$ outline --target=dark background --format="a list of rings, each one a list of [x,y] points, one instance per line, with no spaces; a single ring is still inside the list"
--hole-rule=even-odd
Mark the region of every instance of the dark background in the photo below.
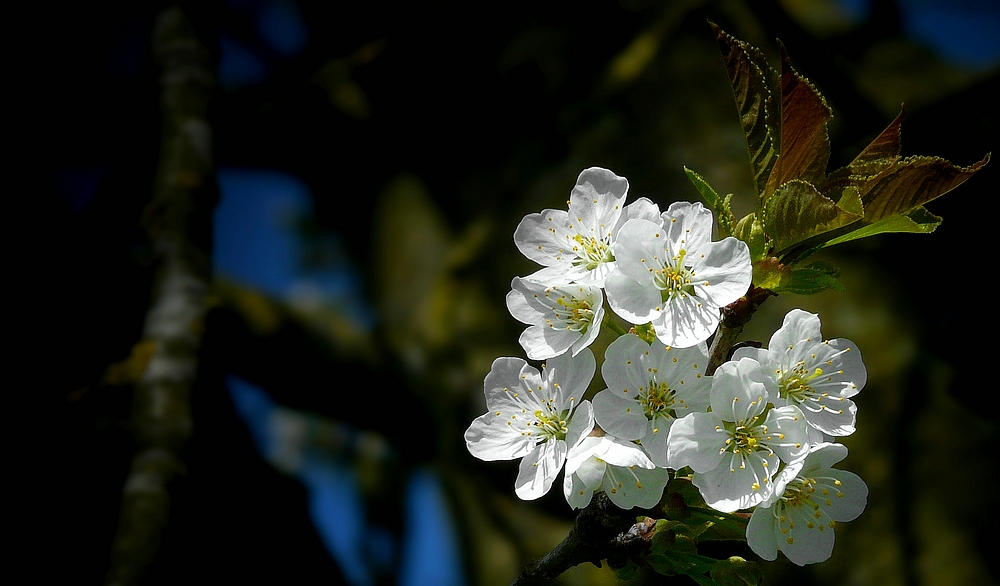
[[[184,5],[219,65],[219,84],[210,110],[217,168],[277,170],[300,180],[312,196],[313,214],[297,226],[308,268],[335,266],[361,276],[354,294],[373,309],[373,323],[335,306],[309,312],[227,277],[223,265],[207,325],[193,405],[196,431],[184,450],[189,469],[172,486],[171,522],[147,583],[269,581],[291,584],[344,581],[306,513],[307,490],[263,459],[232,403],[225,377],[235,375],[259,385],[280,405],[384,438],[392,454],[376,462],[378,482],[365,489],[367,519],[400,540],[404,532],[403,478],[424,465],[439,471],[462,539],[461,568],[467,584],[507,583],[524,561],[547,551],[565,532],[572,514],[556,490],[536,503],[517,503],[511,491],[517,463],[480,463],[466,453],[460,435],[482,408],[481,382],[494,356],[523,354],[516,342],[520,329],[502,305],[511,277],[535,270],[513,247],[511,235],[522,215],[563,203],[581,169],[600,165],[630,179],[632,198],[646,195],[661,205],[698,198],[681,169],[686,164],[749,212],[749,173],[732,98],[707,20],[776,57],[776,37],[833,108],[831,169],[846,163],[907,104],[902,154],[942,156],[962,166],[992,151],[997,130],[998,10],[995,3],[863,2],[730,1],[567,3],[506,2],[500,5],[351,3],[237,0]],[[105,571],[124,477],[134,445],[128,424],[130,388],[106,384],[107,366],[125,360],[140,337],[150,289],[149,245],[138,221],[151,190],[160,144],[159,90],[148,38],[159,3],[138,8],[109,3],[57,4],[15,12],[10,118],[20,186],[15,192],[13,314],[26,323],[14,369],[28,375],[16,390],[15,449],[25,460],[7,474],[27,491],[28,550],[42,556],[37,583],[99,583]],[[834,561],[802,570],[782,559],[766,566],[772,584],[984,584],[998,581],[1000,569],[985,547],[997,462],[998,423],[989,366],[994,258],[989,241],[998,174],[994,162],[952,193],[926,207],[946,220],[932,236],[889,235],[845,245],[825,257],[843,266],[848,293],[777,299],[767,304],[746,334],[765,341],[791,306],[821,313],[826,336],[852,338],[865,354],[871,381],[859,398],[859,432],[844,441],[852,453],[843,465],[864,477],[871,490],[869,508],[858,521],[838,527]],[[581,569],[566,575],[566,584],[615,583],[610,571]],[[363,468],[364,455],[344,448],[334,456]],[[391,555],[379,583],[397,583]],[[943,44],[925,35],[931,22]]]

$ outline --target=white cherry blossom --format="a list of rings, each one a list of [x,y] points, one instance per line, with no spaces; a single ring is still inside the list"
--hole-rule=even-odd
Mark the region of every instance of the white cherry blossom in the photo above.
[[[796,471],[809,450],[807,424],[799,408],[792,405],[767,409],[770,400],[761,366],[749,357],[723,364],[714,372],[711,394],[711,412],[691,413],[673,423],[668,438],[667,460],[671,468],[677,469],[688,466],[694,471],[692,481],[699,489],[707,504],[720,511],[730,512],[751,507],[766,501],[774,491],[772,479],[782,464]]]
[[[732,358],[751,357],[760,362],[769,380],[769,386],[775,405],[798,405],[811,426],[827,435],[837,437],[854,433],[857,407],[851,398],[863,388],[867,379],[867,372],[856,345],[848,339],[823,340],[819,316],[799,309],[793,309],[786,314],[781,327],[773,334],[766,349],[739,348]]]
[[[854,520],[862,513],[867,503],[868,487],[855,473],[831,468],[847,455],[847,448],[839,444],[825,443],[814,447],[806,458],[800,471],[796,474],[784,470],[774,481],[784,488],[773,496],[769,504],[759,506],[755,509],[747,526],[746,535],[748,544],[756,554],[769,561],[776,560],[778,549],[792,562],[799,565],[822,562],[831,557],[834,544],[834,527],[836,523]]]
[[[592,166],[581,173],[568,201],[568,210],[545,209],[541,213],[526,214],[514,232],[514,242],[523,255],[545,267],[528,276],[533,280],[546,284],[574,282],[602,287],[607,276],[615,267],[613,244],[618,230],[625,221],[635,218],[657,219],[660,213],[657,205],[646,198],[641,198],[626,206],[625,201],[629,185],[627,180],[606,169]]]
[[[616,270],[607,277],[605,284],[609,305],[616,314],[633,324],[652,323],[658,337],[666,346],[688,347],[707,340],[716,330],[721,318],[721,309],[746,294],[752,280],[752,268],[749,250],[745,243],[730,236],[718,242],[711,241],[713,214],[699,203],[675,202],[661,215],[660,222],[638,219],[628,220],[619,231],[615,245]]]
[[[474,420],[465,433],[467,448],[473,456],[486,461],[522,459],[515,485],[515,492],[519,498],[526,500],[536,499],[547,493],[563,465],[569,450],[592,431],[594,424],[591,403],[582,399],[596,371],[596,364],[592,351],[585,349],[575,356],[565,353],[550,360],[540,372],[520,358],[502,357],[495,360],[483,384],[488,412]]]
[[[688,348],[672,348],[655,339],[650,345],[632,333],[616,338],[607,348],[601,370],[603,378],[608,387],[593,398],[595,417],[600,427],[612,435],[625,440],[638,440],[653,462],[660,467],[667,467],[667,439],[670,428],[674,421],[690,412],[707,410],[710,402],[711,378],[703,374],[708,362],[708,351],[704,343]]]
[[[574,356],[591,344],[597,336],[604,316],[603,295],[600,287],[576,284],[546,285],[515,276],[511,284],[512,289],[506,297],[507,307],[514,318],[528,325],[518,340],[530,359],[537,360],[550,358],[571,350]]]
[[[610,435],[592,436],[586,438],[571,450],[567,458],[564,480],[564,496],[572,508],[583,508],[590,503],[595,492],[603,490],[615,505],[624,509],[637,507],[649,509],[655,506],[661,498],[668,479],[668,471],[656,468],[640,447]]]

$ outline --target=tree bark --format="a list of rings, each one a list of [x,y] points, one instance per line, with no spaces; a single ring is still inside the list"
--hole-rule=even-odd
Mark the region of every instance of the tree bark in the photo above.
[[[172,5],[156,15],[151,40],[153,54],[160,69],[161,103],[163,114],[162,147],[151,200],[144,211],[142,221],[151,245],[154,275],[150,306],[145,318],[142,337],[156,348],[140,380],[135,384],[132,422],[137,448],[124,484],[117,532],[111,547],[107,586],[126,586],[138,583],[159,548],[160,534],[168,519],[170,503],[169,483],[184,468],[179,452],[192,430],[190,394],[197,372],[210,278],[210,239],[211,213],[218,196],[212,161],[212,134],[207,118],[208,103],[216,82],[209,52],[201,42],[182,9]]]

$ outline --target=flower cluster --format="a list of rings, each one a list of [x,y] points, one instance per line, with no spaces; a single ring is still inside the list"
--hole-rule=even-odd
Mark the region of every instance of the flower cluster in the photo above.
[[[733,237],[712,241],[713,215],[699,203],[675,202],[664,211],[645,197],[626,205],[629,182],[606,169],[590,168],[581,173],[565,209],[526,215],[513,234],[518,250],[543,267],[529,276],[514,278],[506,302],[512,317],[527,325],[519,342],[530,360],[546,360],[540,371],[518,357],[497,358],[484,382],[487,413],[475,419],[464,435],[470,453],[483,460],[521,460],[514,491],[521,499],[536,499],[547,493],[564,467],[563,492],[571,508],[585,508],[601,490],[620,508],[655,508],[671,476],[687,473],[707,504],[724,513],[753,509],[746,533],[749,546],[764,559],[774,560],[779,549],[796,565],[822,561],[832,555],[834,522],[854,520],[864,509],[868,488],[855,474],[830,468],[846,456],[846,448],[832,440],[855,432],[856,404],[850,399],[864,387],[867,374],[858,349],[847,339],[823,340],[818,316],[798,309],[790,311],[765,348],[742,348],[710,375],[708,341],[718,331],[723,309],[748,293],[753,272],[748,245]],[[608,344],[600,370],[607,388],[584,400],[598,365],[590,348],[606,319],[605,298],[612,314],[637,327]]]

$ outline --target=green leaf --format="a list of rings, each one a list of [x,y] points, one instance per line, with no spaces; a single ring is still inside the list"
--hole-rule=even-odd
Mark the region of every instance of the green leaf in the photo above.
[[[719,239],[724,238],[733,234],[734,227],[736,219],[731,210],[730,204],[731,198],[731,194],[727,195],[724,199],[720,198],[712,187],[706,182],[702,176],[684,166],[684,171],[689,179],[705,200],[710,208],[713,212],[719,227]]]
[[[860,193],[857,188],[850,186],[843,190],[841,196],[837,201],[838,207],[852,214],[860,216],[864,216],[864,208]]]
[[[971,177],[989,161],[991,155],[987,154],[982,160],[967,167],[957,166],[946,160],[938,157],[908,157],[890,166],[873,178],[860,181],[859,189],[865,211],[864,223],[874,223],[886,218],[905,213],[934,199],[953,189]]]
[[[770,173],[764,198],[765,202],[774,191],[787,182],[797,180],[818,184],[825,179],[830,150],[827,125],[834,115],[822,96],[809,81],[792,68],[785,47],[779,42],[781,61],[781,142],[779,155]]]
[[[815,294],[830,289],[843,292],[847,289],[838,281],[840,269],[828,263],[819,261],[810,264],[804,267],[793,268],[791,277],[780,290],[775,292],[802,294],[806,295]]]
[[[686,574],[692,577],[701,576],[709,573],[717,560],[696,554],[668,550],[666,551],[648,554],[643,558],[656,572],[668,576],[680,574]]]
[[[687,477],[675,477],[668,483],[663,510],[667,520],[658,520],[657,529],[671,529],[673,535],[680,534],[693,537],[696,542],[722,540],[745,540],[746,525],[748,521],[737,514],[724,514],[708,507],[699,491]]]
[[[732,87],[746,143],[754,185],[758,201],[763,203],[769,176],[781,149],[780,121],[779,82],[777,73],[770,67],[761,51],[754,46],[733,37],[714,24],[709,22],[715,34]]]
[[[875,223],[866,225],[858,229],[826,242],[823,247],[830,246],[882,233],[932,233],[944,219],[931,213],[920,205],[905,214],[889,217]]]
[[[732,556],[725,560],[719,560],[711,570],[710,575],[718,586],[757,586],[763,583],[764,575],[759,565],[738,556]]]
[[[715,580],[710,577],[702,575],[692,574],[687,574],[691,579],[700,586],[720,586]]]
[[[625,565],[618,568],[614,568],[613,571],[616,577],[621,581],[628,582],[636,578],[638,571],[638,566],[630,559],[626,559]]]
[[[696,538],[696,542],[711,541],[746,541],[746,529],[749,519],[738,514],[729,514],[721,513],[710,508],[692,508],[690,518],[685,522],[691,529]]]
[[[847,211],[840,207],[831,199],[823,195],[811,184],[802,180],[792,180],[780,186],[765,204],[763,224],[765,232],[771,240],[776,251],[781,252],[806,239],[835,229],[859,220],[861,216]]]

